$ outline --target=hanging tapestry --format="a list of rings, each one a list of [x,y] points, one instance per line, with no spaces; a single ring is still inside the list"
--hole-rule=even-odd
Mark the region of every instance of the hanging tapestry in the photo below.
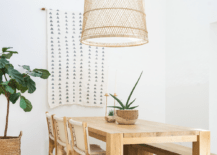
[[[81,44],[80,41],[82,29],[82,21],[83,16],[81,12],[67,12],[56,10],[47,10],[47,40],[48,62],[48,68],[51,73],[48,83],[48,102],[51,108],[53,108],[61,105],[76,104],[84,106],[100,107],[104,107],[105,99],[104,94],[106,93],[107,87],[107,76],[108,72],[107,63],[107,55],[106,48],[89,46]]]

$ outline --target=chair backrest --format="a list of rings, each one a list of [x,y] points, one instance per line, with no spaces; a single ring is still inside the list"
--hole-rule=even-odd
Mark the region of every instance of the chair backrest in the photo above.
[[[66,117],[61,118],[59,117],[54,116],[54,125],[56,130],[56,134],[57,142],[58,143],[63,146],[68,146],[69,142],[68,137],[67,122]]]
[[[90,153],[89,139],[87,123],[83,122],[78,122],[71,119],[69,119],[68,124],[70,125],[68,125],[70,129],[71,136],[72,142],[72,148],[74,148],[83,151],[81,152],[85,152],[87,154],[89,151]]]
[[[49,134],[50,136],[54,137],[54,130],[53,119],[52,115],[51,115],[47,112],[46,111],[46,116],[48,128]]]

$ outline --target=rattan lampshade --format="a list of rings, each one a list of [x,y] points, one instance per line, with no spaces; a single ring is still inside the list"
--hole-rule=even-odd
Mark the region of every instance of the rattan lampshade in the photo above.
[[[135,46],[142,45],[148,43],[148,34],[146,24],[146,17],[144,9],[144,4],[143,0],[85,0],[84,12],[83,19],[83,25],[81,41],[84,45],[85,44],[93,46],[108,47],[122,47]]]

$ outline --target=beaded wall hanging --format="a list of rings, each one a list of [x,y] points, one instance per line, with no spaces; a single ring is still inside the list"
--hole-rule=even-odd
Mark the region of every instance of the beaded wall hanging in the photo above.
[[[107,63],[107,55],[106,48],[102,47],[97,47],[84,45],[80,43],[82,28],[82,21],[83,16],[81,12],[67,12],[56,10],[47,10],[47,40],[48,62],[48,69],[51,73],[48,84],[48,102],[51,108],[53,108],[61,105],[76,104],[84,106],[103,107],[105,102],[104,95],[106,93],[107,87],[108,70]]]

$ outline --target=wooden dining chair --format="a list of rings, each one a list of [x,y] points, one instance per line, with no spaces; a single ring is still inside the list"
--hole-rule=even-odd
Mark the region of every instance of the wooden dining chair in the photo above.
[[[55,115],[50,115],[47,111],[46,113],[46,118],[48,127],[49,139],[49,151],[48,155],[53,155],[53,151],[56,145],[56,139],[55,141],[56,137],[55,133],[54,130],[55,132],[53,121],[53,116]]]
[[[56,134],[55,132],[56,136],[56,147],[57,147],[56,151],[56,155],[70,155],[71,150],[71,146],[69,144],[68,132],[67,121],[66,117],[61,118],[59,117],[54,116],[54,123]]]
[[[71,138],[71,144],[72,154],[75,155],[79,154],[80,155],[106,155],[106,151],[103,150],[99,145],[93,144],[89,144],[89,135],[88,130],[87,123],[83,122],[78,122],[71,119],[68,120],[68,125],[70,130]]]

